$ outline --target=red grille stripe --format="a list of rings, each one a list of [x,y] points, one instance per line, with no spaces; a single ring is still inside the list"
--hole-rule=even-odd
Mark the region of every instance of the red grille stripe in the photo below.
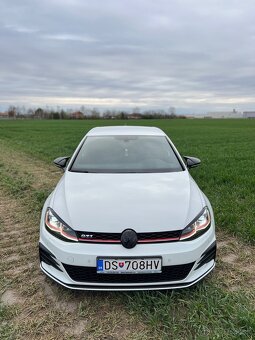
[[[96,242],[107,243],[111,242],[109,243],[121,243],[121,241],[119,240],[112,240],[96,239],[86,239],[80,238],[77,240],[85,242]]]
[[[160,242],[175,241],[179,240],[179,237],[175,238],[158,238],[152,239],[138,240],[138,243],[147,243]]]
[[[160,238],[152,239],[138,240],[138,243],[148,243],[161,242],[174,241],[178,241],[179,239],[179,237],[175,238]],[[95,239],[86,239],[80,238],[77,240],[84,242],[92,242],[109,243],[121,243],[121,241],[119,240],[113,240]]]

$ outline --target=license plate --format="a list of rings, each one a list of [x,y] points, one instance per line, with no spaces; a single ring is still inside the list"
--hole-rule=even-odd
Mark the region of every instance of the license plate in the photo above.
[[[97,258],[97,273],[106,274],[121,274],[125,273],[126,274],[157,273],[161,273],[162,269],[162,258],[147,258],[125,259],[117,259]]]

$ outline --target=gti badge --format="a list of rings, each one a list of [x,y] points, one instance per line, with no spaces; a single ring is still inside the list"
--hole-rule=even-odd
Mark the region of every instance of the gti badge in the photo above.
[[[89,239],[93,238],[93,234],[83,234],[85,233],[81,234],[81,238],[85,238]]]

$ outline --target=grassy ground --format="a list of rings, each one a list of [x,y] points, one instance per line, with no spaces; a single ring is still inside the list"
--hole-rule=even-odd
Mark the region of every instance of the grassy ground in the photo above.
[[[0,308],[0,339],[30,338],[35,339],[53,339],[121,339],[253,339],[255,334],[254,257],[254,205],[255,201],[254,178],[255,121],[233,120],[176,120],[162,121],[130,121],[128,124],[152,125],[161,127],[170,136],[182,154],[198,156],[203,161],[201,168],[192,170],[192,175],[210,199],[215,211],[218,233],[219,253],[216,271],[200,284],[193,288],[175,292],[101,293],[71,292],[55,284],[39,272],[37,259],[38,225],[40,211],[44,200],[59,179],[61,173],[51,165],[51,160],[58,156],[71,154],[81,138],[90,128],[97,125],[122,124],[127,122],[116,121],[0,121],[0,278],[0,294],[2,294]]]
[[[164,130],[176,145],[179,151],[184,155],[193,155],[201,158],[203,164],[200,168],[192,170],[192,174],[202,189],[210,199],[214,208],[218,226],[223,229],[240,236],[244,239],[254,243],[255,237],[254,211],[255,200],[254,152],[255,148],[255,120],[147,120],[131,121],[89,121],[0,121],[0,138],[14,148],[50,164],[55,157],[62,155],[71,155],[80,140],[88,130],[95,126],[104,125],[111,125],[130,124],[158,126]]]

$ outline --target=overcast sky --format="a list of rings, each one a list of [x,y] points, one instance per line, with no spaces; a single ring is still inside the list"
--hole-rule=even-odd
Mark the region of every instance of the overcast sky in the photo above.
[[[143,110],[151,108],[159,108],[166,109],[173,105],[179,113],[237,109],[242,110],[255,109],[255,1],[215,0],[182,1],[166,0],[40,0],[0,0],[0,108],[4,109],[11,104],[31,106],[61,105],[120,108],[128,109],[139,106]]]

